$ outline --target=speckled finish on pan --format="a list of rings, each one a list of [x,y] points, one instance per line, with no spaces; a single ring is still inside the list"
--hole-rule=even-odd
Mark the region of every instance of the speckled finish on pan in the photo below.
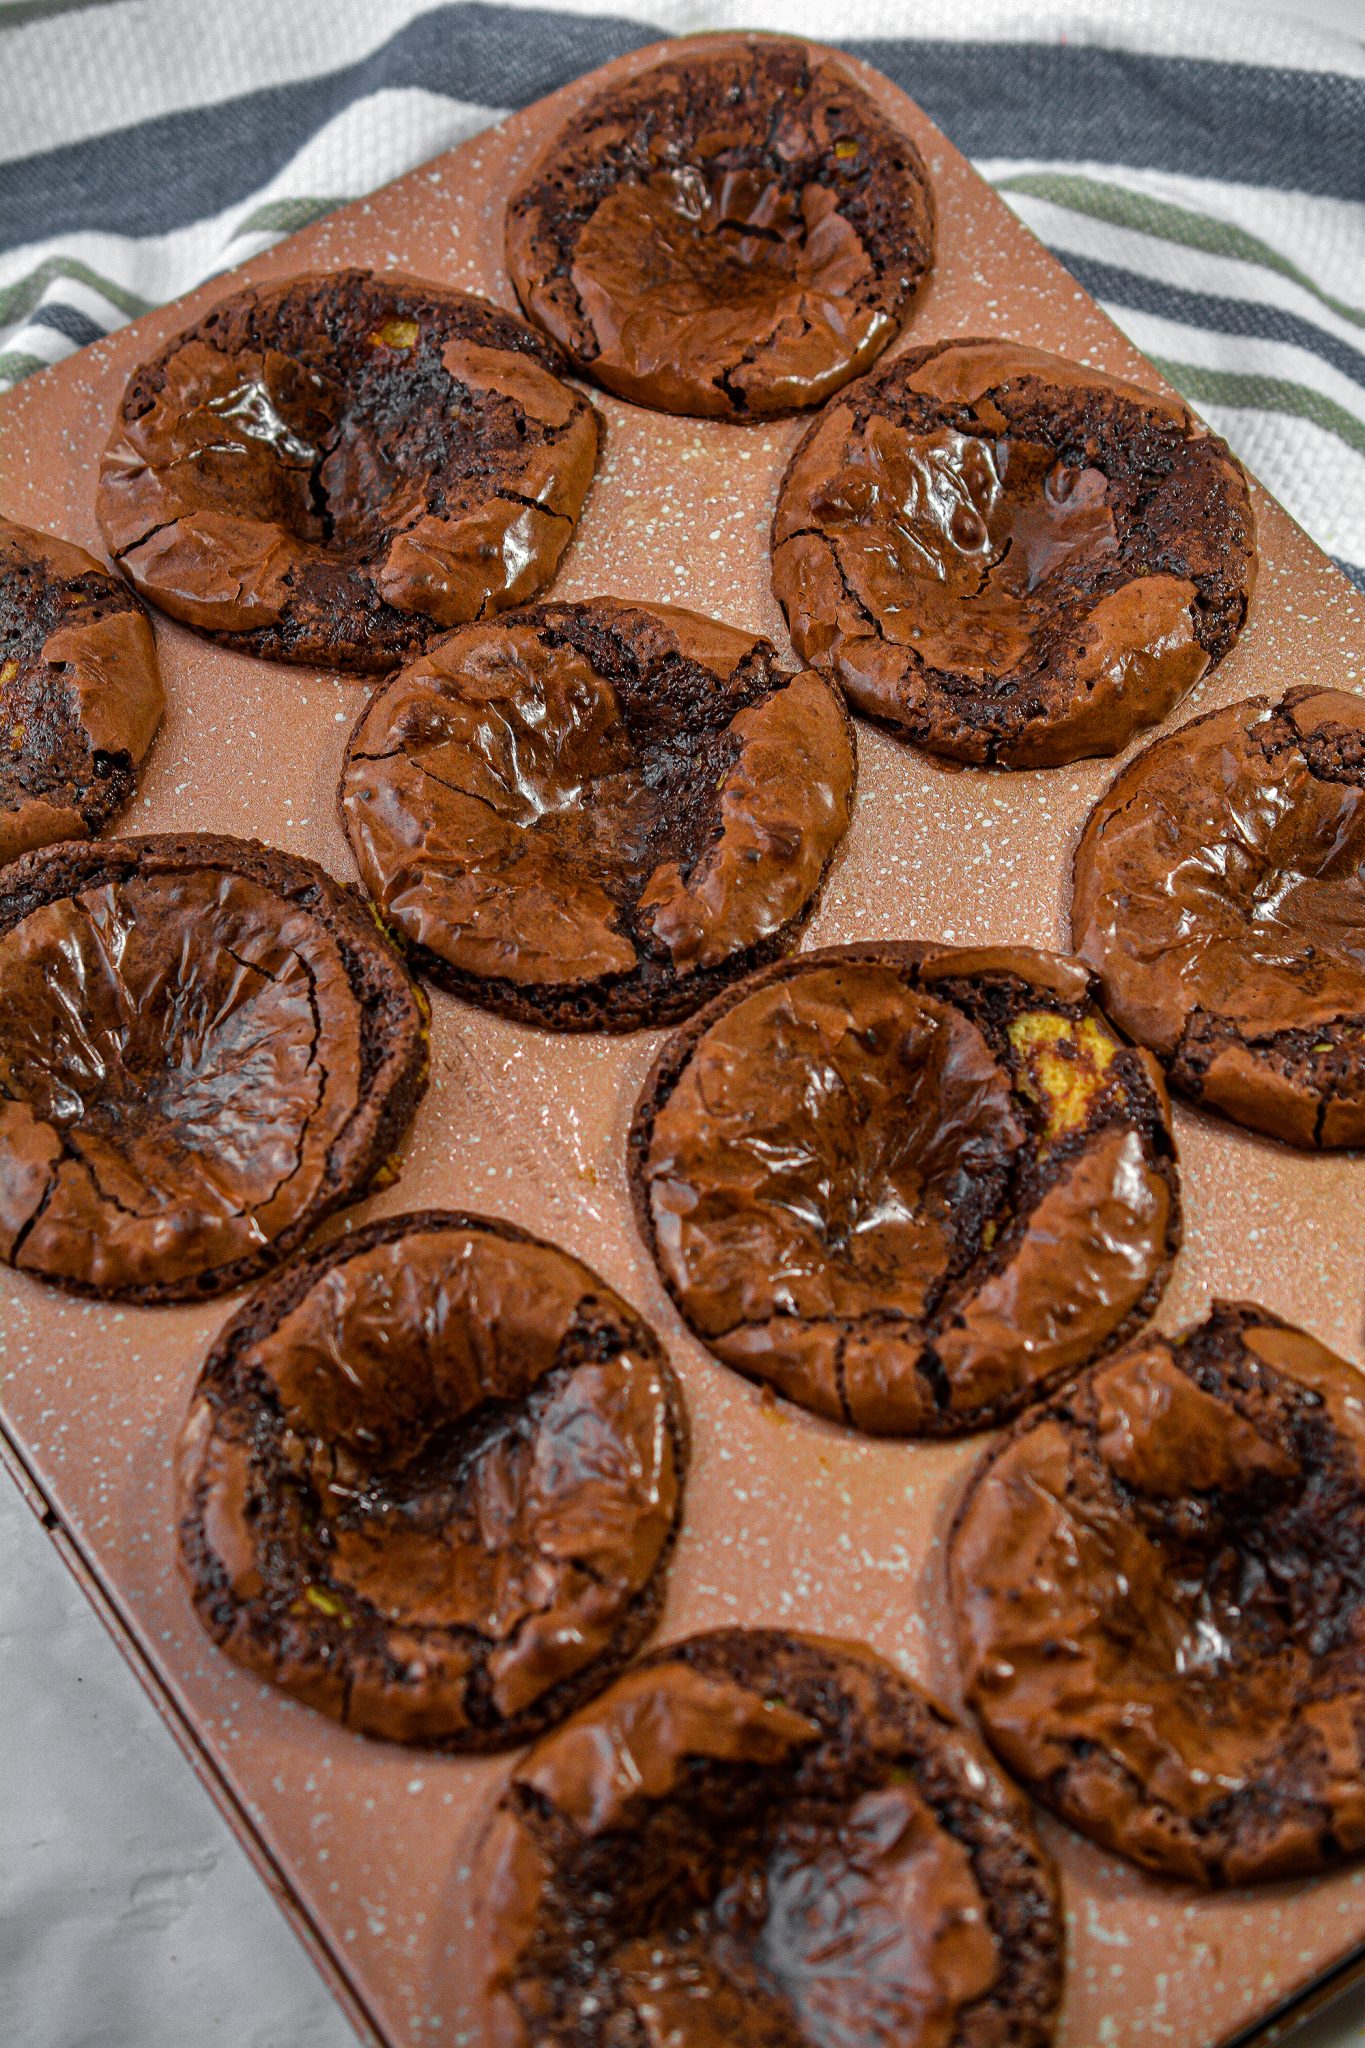
[[[349,1735],[237,1670],[201,1634],[175,1564],[169,1453],[221,1307],[110,1312],[5,1276],[0,1334],[5,1428],[40,1481],[64,1546],[85,1558],[155,1686],[357,2013],[387,2043],[453,2040],[466,2029],[472,1849],[505,1782],[506,1762],[423,1756]],[[656,1327],[684,1383],[697,1449],[659,1640],[742,1621],[863,1639],[952,1706],[959,1695],[942,1619],[942,1541],[977,1445],[870,1441],[790,1411],[714,1365],[683,1332],[635,1236],[622,1162],[629,1116],[660,1039],[552,1038],[436,994],[432,1022],[433,1079],[399,1183],[364,1214],[439,1205],[506,1217],[583,1257]],[[1066,946],[1071,848],[1116,763],[998,776],[942,770],[871,728],[860,733],[860,792],[844,847],[804,944],[920,935],[960,943]],[[1073,1926],[1060,2041],[1070,2048],[1225,2042],[1365,1940],[1365,1874],[1356,1871],[1259,1893],[1201,1898],[1154,1883],[1046,1822]],[[613,592],[690,606],[787,646],[769,582],[767,531],[774,494],[803,422],[738,426],[645,413],[605,397],[606,453],[586,514],[554,585],[556,599]],[[136,807],[143,828],[254,832],[352,876],[333,805],[344,742],[361,706],[358,686],[333,675],[254,662],[168,624],[158,631],[170,710]],[[1348,1153],[1308,1157],[1177,1105],[1187,1237],[1159,1316],[1172,1329],[1204,1316],[1210,1296],[1260,1300],[1351,1360],[1362,1358],[1365,1276],[1358,1229],[1365,1161]],[[881,104],[920,142],[940,200],[940,257],[906,330],[905,345],[992,328],[1154,386],[1151,371],[905,98],[859,69]],[[501,256],[504,197],[594,82],[583,82],[261,258],[251,274],[272,277],[331,264],[384,261],[513,303]],[[0,410],[7,515],[95,546],[93,478],[127,372],[225,290],[220,279],[190,302],[154,315],[6,397]],[[1256,492],[1261,575],[1245,634],[1174,721],[1257,693],[1277,697],[1308,675],[1358,690],[1365,665],[1361,602],[1284,513]]]

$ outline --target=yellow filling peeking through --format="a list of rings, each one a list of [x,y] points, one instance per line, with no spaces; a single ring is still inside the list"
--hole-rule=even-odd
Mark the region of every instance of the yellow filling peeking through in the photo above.
[[[1085,1124],[1095,1100],[1105,1085],[1107,1070],[1120,1047],[1096,1016],[1085,1016],[1079,1022],[1051,1012],[1024,1012],[1008,1026],[1008,1037],[1021,1062],[1016,1085],[1022,1094],[1045,1109],[1044,1143],[1050,1143]]]
[[[354,1627],[354,1621],[347,1612],[345,1602],[335,1594],[309,1583],[303,1590],[302,1599],[292,1602],[290,1612],[305,1617],[307,1609],[305,1604],[330,1617],[340,1619],[342,1627],[348,1629]]]
[[[368,337],[372,346],[386,346],[399,350],[411,349],[417,341],[419,328],[416,321],[394,319],[385,323]]]
[[[0,665],[0,685],[7,684],[15,679],[19,670],[19,663],[17,659],[10,659]]]

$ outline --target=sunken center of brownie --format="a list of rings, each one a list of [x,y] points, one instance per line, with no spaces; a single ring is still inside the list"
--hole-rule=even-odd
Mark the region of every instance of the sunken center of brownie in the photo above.
[[[842,682],[854,707],[947,757],[1018,767],[1053,766],[1094,753],[1116,753],[1140,726],[1157,722],[1233,644],[1245,619],[1255,566],[1249,487],[1230,453],[1178,401],[1017,344],[965,339],[906,352],[832,402],[795,450],[780,487],[772,526],[773,582],[799,654]]]
[[[636,1683],[660,1694],[648,1762],[651,1782],[673,1778],[668,1794],[648,1802],[627,1833],[590,1834],[556,1872],[560,1897],[581,1900],[571,1937],[594,1974],[579,1990],[584,2042],[613,2038],[591,2020],[633,2007],[652,2036],[706,2048],[753,2038],[790,2048],[864,2039],[871,2019],[880,2038],[917,2039],[990,1991],[1000,1974],[1000,1957],[968,1848],[948,1832],[902,1768],[851,1745],[842,1757],[816,1722],[786,1703],[678,1666],[662,1689],[653,1673]],[[534,1773],[536,1791],[553,1800],[552,1765]],[[813,1745],[820,1753],[819,1775],[808,1759]]]
[[[973,1258],[1026,1135],[1013,1103],[1010,1076],[975,1025],[951,1005],[910,987],[892,970],[863,969],[853,990],[832,967],[764,991],[707,1035],[658,1122],[654,1218],[661,1254],[675,1271],[689,1274],[688,1307],[702,1327],[718,1336],[759,1315],[922,1316],[935,1304],[949,1274]],[[727,1241],[766,1239],[771,1256],[743,1272],[688,1252],[709,1218]]]
[[[163,1289],[244,1258],[254,1260],[305,1217],[332,1187],[333,1150],[357,1112],[364,1089],[361,1015],[336,938],[308,911],[245,875],[202,867],[134,875],[53,898],[19,918],[0,939],[0,1118],[10,1167],[4,1213],[9,1258],[105,1287]]]
[[[304,1140],[320,1108],[327,1078],[352,1106],[358,1069],[357,1033],[348,998],[334,1013],[328,999],[346,995],[343,967],[332,943],[299,913],[282,918],[277,897],[247,879],[203,870],[181,875],[138,877],[88,890],[33,910],[0,939],[0,1085],[86,1158],[103,1201],[150,1220],[162,1203],[180,1196],[225,1222],[267,1202],[304,1167]],[[293,1196],[300,1205],[314,1192],[310,1179]]]
[[[71,544],[0,518],[0,864],[32,848],[99,831],[133,793],[139,763],[147,751],[165,705],[153,639],[146,617],[123,581]]]
[[[946,1433],[997,1420],[1113,1342],[1161,1284],[1179,1229],[1166,1109],[1151,1057],[1130,1053],[1088,1001],[1084,970],[1024,949],[957,950],[890,944],[813,953],[754,978],[666,1044],[638,1103],[630,1143],[637,1213],[666,1284],[694,1330],[718,1357],[828,1417],[886,1433]]]
[[[682,65],[667,61],[595,97],[569,124],[509,204],[507,260],[522,303],[588,373],[624,397],[668,410],[730,418],[814,405],[871,361],[890,340],[902,306],[930,263],[934,212],[925,168],[910,140],[887,120],[847,72],[796,42],[720,36]]]
[[[848,463],[816,494],[815,511],[822,524],[840,534],[845,571],[860,600],[877,616],[888,640],[913,646],[919,658],[936,668],[978,677],[1007,676],[1030,657],[1036,637],[1049,625],[1049,608],[1034,595],[1048,577],[1116,569],[1119,543],[1110,483],[1101,469],[1044,441],[974,433],[955,426],[916,434],[873,416],[862,441],[850,446]]]
[[[933,2045],[1003,2039],[1031,2048],[1049,2040],[1058,1987],[1055,1890],[1020,1801],[964,1732],[887,1665],[857,1646],[767,1630],[733,1629],[677,1641],[625,1674],[600,1699],[534,1748],[513,1773],[481,1848],[485,2034],[516,2048],[551,2038],[569,2048],[666,2041],[676,2048],[839,2048],[872,2040]]]
[[[1255,1748],[1305,1675],[1306,1654],[1324,1655],[1352,1642],[1365,1588],[1358,1476],[1340,1457],[1319,1394],[1281,1382],[1266,1404],[1290,1436],[1288,1446],[1267,1438],[1223,1401],[1216,1373],[1208,1391],[1160,1346],[1137,1350],[1094,1376],[1095,1454],[1071,1480],[1061,1512],[1077,1559],[1088,1558],[1096,1570],[1073,1618],[1088,1633],[1090,1600],[1114,1599],[1107,1638],[1096,1647],[1100,1686],[1143,1698],[1156,1735],[1199,1766],[1180,1789],[1179,1803],[1194,1813],[1229,1790],[1228,1725]],[[1253,1331],[1245,1338],[1250,1352],[1275,1357],[1274,1335]],[[1080,1717],[1093,1737],[1104,1739],[1109,1709]],[[1025,1666],[1050,1654],[1036,1646]]]
[[[558,377],[564,361],[552,344],[488,300],[399,275],[345,270],[240,290],[219,303],[132,373],[101,466],[96,508],[111,552],[135,586],[170,615],[252,653],[373,673],[394,668],[443,628],[524,601],[549,579],[570,537],[594,473],[598,442],[597,415]]]
[[[610,642],[582,647],[556,632],[556,622],[538,631],[510,629],[503,637],[516,672],[504,699],[477,704],[477,715],[462,721],[458,704],[428,700],[426,731],[414,725],[402,734],[405,751],[467,744],[469,786],[486,780],[498,785],[505,812],[526,833],[532,864],[569,899],[605,894],[631,921],[649,882],[666,858],[688,873],[718,830],[716,791],[742,749],[733,721],[770,683],[760,659],[725,689],[713,669],[682,656],[659,665],[622,659]],[[427,771],[435,777],[444,763],[433,754]]]
[[[472,626],[438,644],[370,701],[349,744],[340,792],[342,817],[366,887],[417,948],[425,969],[460,993],[553,1024],[597,1020],[629,1026],[701,1001],[716,975],[736,975],[761,946],[776,950],[808,912],[848,818],[855,768],[847,717],[835,693],[812,672],[783,673],[770,643],[681,610],[599,599],[522,611],[504,624]],[[581,995],[582,1018],[564,1009]]]
[[[522,1659],[544,1657],[547,1609],[562,1630],[576,1604],[598,1605],[603,1579],[643,1585],[656,1563],[671,1524],[677,1480],[667,1435],[661,1428],[662,1382],[609,1317],[573,1329],[577,1270],[549,1249],[447,1229],[384,1243],[329,1271],[248,1358],[273,1389],[257,1448],[288,1491],[306,1484],[317,1512],[298,1526],[299,1544],[334,1587],[352,1593],[390,1622],[474,1630],[506,1644],[536,1616],[519,1647]],[[504,1653],[499,1703],[506,1709],[516,1660]]]
[[[199,501],[282,528],[310,548],[350,564],[387,549],[394,532],[423,511],[442,511],[441,493],[430,488],[433,471],[460,478],[489,473],[498,454],[515,457],[523,427],[511,398],[464,386],[442,360],[445,337],[433,323],[423,331],[416,320],[379,320],[357,333],[339,323],[326,333],[325,363],[303,361],[266,342],[216,355],[202,348],[189,347],[167,364],[161,400],[182,441],[196,440],[195,477]],[[287,331],[281,339],[300,346]]]
[[[1257,697],[1205,715],[1137,757],[1091,812],[1076,852],[1072,923],[1078,949],[1101,975],[1107,1004],[1120,1025],[1164,1059],[1177,1088],[1243,1122],[1299,1144],[1351,1145],[1365,1136],[1365,707],[1349,692],[1307,685],[1290,690],[1276,707]]]
[[[651,1623],[679,1504],[687,1445],[674,1382],[647,1328],[577,1260],[494,1222],[436,1214],[386,1220],[285,1275],[247,1308],[209,1364],[181,1440],[185,1556],[204,1619],[233,1655],[369,1733],[477,1747],[515,1738],[555,1692],[626,1655]]]
[[[92,793],[104,781],[117,786],[91,819],[96,826],[133,791],[132,753],[139,721],[129,717],[128,744],[106,754],[92,746],[91,736],[79,721],[80,702],[65,683],[64,663],[45,654],[46,643],[69,625],[97,626],[103,620],[125,619],[122,631],[130,640],[141,627],[141,616],[131,593],[120,593],[112,576],[92,574],[58,582],[36,559],[25,562],[10,557],[0,572],[0,808],[17,809],[30,796],[53,796],[70,802],[72,790]]]
[[[1259,699],[1204,718],[1133,763],[1123,787],[1099,805],[1081,857],[1090,897],[1107,884],[1108,940],[1135,956],[1127,974],[1147,976],[1147,998],[1231,1018],[1256,1035],[1324,1023],[1365,1010],[1365,719],[1358,698],[1309,686],[1292,692],[1273,712]],[[1083,934],[1089,958],[1110,970],[1100,932]]]
[[[623,306],[646,295],[654,314],[682,318],[707,312],[737,318],[747,310],[780,317],[785,305],[796,318],[802,293],[810,291],[837,297],[852,288],[870,267],[858,237],[837,215],[837,195],[818,183],[796,189],[764,168],[685,165],[656,172],[643,181],[618,185],[597,209],[576,242],[573,274],[581,294],[593,285]]]
[[[1067,1816],[1144,1862],[1212,1882],[1312,1868],[1365,1841],[1365,1804],[1358,1791],[1359,1642],[1365,1607],[1365,1446],[1354,1372],[1307,1336],[1249,1306],[1216,1304],[1208,1321],[1178,1341],[1158,1337],[1089,1372],[1072,1393],[1021,1428],[981,1470],[954,1537],[955,1592],[973,1697],[1003,1758],[1030,1781],[1048,1784]]]

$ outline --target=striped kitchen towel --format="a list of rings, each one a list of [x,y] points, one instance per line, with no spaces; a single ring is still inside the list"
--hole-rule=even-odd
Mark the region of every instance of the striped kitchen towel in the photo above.
[[[404,170],[609,58],[667,33],[742,26],[815,34],[871,61],[917,98],[1032,228],[1363,589],[1365,585],[1365,0],[1250,0],[1234,13],[1211,0],[1100,0],[1069,6],[1042,0],[845,0],[835,15],[811,0],[622,0],[620,13],[591,0],[556,6],[452,0],[13,0],[0,7],[0,384],[17,380]]]

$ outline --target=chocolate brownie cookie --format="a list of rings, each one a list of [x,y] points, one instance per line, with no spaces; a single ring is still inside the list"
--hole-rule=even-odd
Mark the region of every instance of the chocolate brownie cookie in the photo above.
[[[1022,1801],[971,1736],[883,1660],[861,1646],[787,1632],[733,1629],[696,1636],[656,1652],[517,1765],[480,1851],[478,1937],[484,1972],[480,2039],[486,2048],[723,2048],[1041,2048],[1051,2040],[1061,1985],[1062,1925],[1057,1882]]]
[[[340,788],[341,817],[366,889],[407,940],[419,967],[454,993],[519,1019],[560,1029],[630,1029],[683,1016],[749,967],[787,949],[807,917],[848,820],[856,771],[852,727],[838,694],[812,672],[783,672],[770,642],[680,609],[602,599],[543,606],[450,635],[374,695],[352,734]]]
[[[604,1685],[654,1627],[681,1505],[688,1441],[681,1392],[652,1331],[580,1261],[508,1224],[468,1215],[429,1212],[388,1218],[303,1257],[260,1288],[230,1322],[205,1363],[181,1437],[177,1470],[181,1557],[201,1623],[231,1657],[297,1697],[367,1734],[470,1751],[519,1743],[559,1719]]]
[[[1302,1146],[1365,1144],[1365,698],[1313,685],[1291,689],[1276,706],[1260,696],[1211,713],[1156,742],[1129,764],[1091,813],[1076,852],[1072,919],[1075,947],[1100,975],[1106,1007],[1124,1030],[1158,1054],[1175,1089],[1243,1124]]]
[[[65,844],[26,855],[0,872],[0,1260],[80,1293],[153,1304],[227,1292],[286,1255],[331,1211],[360,1197],[391,1160],[426,1085],[425,1006],[398,958],[365,910],[315,863],[235,838],[191,834]]]
[[[602,90],[574,117],[512,199],[507,214],[507,263],[523,306],[566,350],[577,366],[619,396],[668,412],[743,419],[815,405],[871,363],[887,344],[933,256],[934,213],[927,171],[912,141],[881,114],[844,65],[796,40],[723,35],[689,44],[634,78]]]
[[[1044,1409],[1028,1415],[982,1463],[959,1512],[951,1543],[953,1602],[968,1696],[1004,1764],[1085,1835],[1153,1870],[1209,1885],[1304,1874],[1365,1850],[1365,1380],[1311,1337],[1254,1305],[1214,1303],[1207,1320],[1174,1339],[1151,1332],[1117,1358],[1094,1367]]]
[[[229,645],[268,658],[366,672],[385,672],[419,651],[436,632],[529,599],[550,580],[583,505],[597,459],[598,419],[589,402],[560,380],[565,361],[547,339],[484,298],[395,274],[345,270],[243,289],[224,299],[132,374],[101,469],[96,508],[111,552],[141,593],[167,613]]]
[[[831,403],[795,451],[781,486],[772,530],[773,582],[799,655],[842,683],[854,706],[929,751],[972,763],[1034,768],[1120,751],[1140,728],[1159,721],[1233,644],[1244,622],[1256,566],[1248,481],[1230,452],[1174,395],[1152,392],[1013,342],[968,340],[908,352]]]
[[[151,627],[125,583],[82,549],[0,517],[0,863],[38,846],[97,833],[128,800],[165,706]]]
[[[680,1313],[715,1356],[819,1414],[875,1433],[949,1435],[1000,1421],[1128,1336],[1155,1306],[1180,1238],[1178,1183],[1165,1089],[1152,1056],[1123,1044],[1091,1000],[1092,979],[1080,963],[1025,948],[966,948],[890,942],[816,950],[758,974],[718,999],[665,1045],[641,1095],[628,1141],[638,1224]]]

